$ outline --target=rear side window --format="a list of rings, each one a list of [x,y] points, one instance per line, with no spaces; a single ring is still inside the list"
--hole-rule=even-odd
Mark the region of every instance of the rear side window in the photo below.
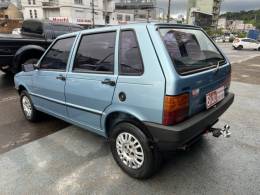
[[[119,58],[120,65],[119,68],[119,73],[123,75],[141,75],[143,72],[143,64],[141,55],[137,39],[136,38],[135,32],[132,30],[124,30],[126,31],[121,31],[120,38]]]
[[[213,68],[226,63],[225,59],[212,42],[205,34],[203,31],[195,29],[177,29],[161,28],[160,33],[167,50],[176,69],[178,73],[184,75],[202,71]]]
[[[40,63],[40,69],[48,70],[52,70],[65,71],[66,69],[67,63],[72,46],[75,40],[75,37],[69,37],[71,38],[66,38],[58,40],[56,42],[43,58]]]
[[[114,54],[115,46],[116,32],[108,32],[104,33],[92,34],[84,35],[82,38],[75,58],[73,72],[78,72],[99,73],[112,74],[114,70]]]

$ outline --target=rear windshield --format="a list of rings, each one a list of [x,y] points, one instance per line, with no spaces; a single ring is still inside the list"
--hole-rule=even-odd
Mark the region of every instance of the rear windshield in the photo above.
[[[223,56],[218,50],[208,37],[207,37],[203,31],[195,29],[184,29],[164,28],[160,28],[159,31],[171,58],[172,61],[176,69],[179,74],[184,75],[190,74],[213,68],[226,63],[226,62]]]

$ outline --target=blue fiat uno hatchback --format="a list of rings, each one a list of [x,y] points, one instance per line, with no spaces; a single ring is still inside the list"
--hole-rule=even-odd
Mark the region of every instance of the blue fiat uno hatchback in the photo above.
[[[234,100],[234,94],[229,92],[231,73],[231,66],[228,60],[201,28],[187,25],[163,24],[147,23],[149,24],[134,24],[93,29],[64,35],[57,38],[48,49],[36,65],[24,65],[24,70],[15,76],[15,84],[21,99],[21,107],[26,118],[30,121],[36,121],[42,112],[46,113],[103,136],[109,139],[113,156],[118,165],[129,175],[136,178],[148,178],[157,170],[160,164],[162,151],[176,149],[184,146],[208,131],[217,122],[219,117],[227,110]]]

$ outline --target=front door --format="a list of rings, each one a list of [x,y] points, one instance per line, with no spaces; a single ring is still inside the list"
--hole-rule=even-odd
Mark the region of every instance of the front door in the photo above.
[[[75,37],[69,37],[67,38],[59,39],[50,48],[42,59],[39,64],[39,70],[34,71],[33,84],[32,96],[35,105],[38,109],[46,111],[57,116],[66,116],[67,114],[66,110],[64,89],[66,80],[66,69],[68,61],[70,55],[70,51],[75,40]]]
[[[69,118],[80,125],[88,128],[88,129],[102,134],[100,122],[102,114],[106,107],[111,104],[117,78],[116,74],[114,74],[114,69],[115,65],[114,60],[116,59],[115,54],[116,30],[109,32],[101,32],[93,34],[83,34],[80,41],[71,70],[68,72],[65,89],[66,102]]]

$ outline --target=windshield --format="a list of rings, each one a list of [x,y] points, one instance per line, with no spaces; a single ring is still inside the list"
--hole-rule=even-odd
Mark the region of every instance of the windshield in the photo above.
[[[184,75],[193,73],[205,70],[212,68],[217,67],[226,63],[225,59],[208,37],[207,37],[203,31],[195,29],[188,29],[160,28],[159,31],[171,58],[174,65],[178,73]]]

